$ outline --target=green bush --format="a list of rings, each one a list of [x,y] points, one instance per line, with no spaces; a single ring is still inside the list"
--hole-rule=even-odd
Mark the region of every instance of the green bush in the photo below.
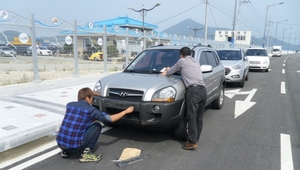
[[[119,53],[118,49],[113,45],[109,45],[108,47],[107,45],[107,56],[110,57],[118,57],[118,53]]]

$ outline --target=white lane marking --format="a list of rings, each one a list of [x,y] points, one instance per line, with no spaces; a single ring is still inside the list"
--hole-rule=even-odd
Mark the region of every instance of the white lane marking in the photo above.
[[[56,140],[54,140],[50,142],[34,149],[27,153],[17,157],[13,159],[11,159],[0,164],[0,169],[11,165],[24,159],[32,156],[46,150],[51,148],[55,146],[57,146]],[[32,164],[32,160],[36,160],[36,158],[40,158],[37,160],[41,161],[58,153],[61,151],[60,148],[58,148],[56,149],[54,150],[37,157],[27,161],[15,167],[11,168],[12,169],[20,169],[25,168],[32,165],[36,163],[38,162],[33,162],[33,164]],[[101,133],[105,132],[113,128],[111,127],[107,127],[107,126],[102,129]],[[47,156],[45,159],[44,156]],[[50,152],[51,154],[51,155],[49,154]],[[57,150],[58,149],[58,152]]]
[[[290,135],[285,134],[281,134],[281,165],[281,170],[292,170],[294,169],[293,164],[292,152],[291,147]]]
[[[35,149],[32,150],[24,154],[14,158],[1,163],[0,166],[0,168],[6,167],[11,165],[28,157],[30,157],[36,154],[46,150],[53,147],[57,145],[56,141],[54,140],[50,142],[35,148]]]
[[[285,69],[282,69],[282,74],[285,74]]]
[[[8,170],[17,170],[24,169],[43,160],[44,160],[54,155],[59,153],[61,151],[60,148],[58,148],[56,149],[51,151],[39,156],[32,159],[19,165],[14,167]]]
[[[285,82],[281,82],[281,94],[286,94]]]

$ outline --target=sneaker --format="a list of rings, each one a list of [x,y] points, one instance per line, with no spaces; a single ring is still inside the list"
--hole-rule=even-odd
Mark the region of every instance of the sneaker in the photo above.
[[[78,160],[83,163],[86,162],[97,162],[101,160],[102,159],[102,155],[98,154],[95,154],[89,151],[87,152],[83,152],[85,153],[81,154],[81,158]]]
[[[62,151],[61,152],[60,154],[61,158],[67,158],[69,156],[66,152]]]

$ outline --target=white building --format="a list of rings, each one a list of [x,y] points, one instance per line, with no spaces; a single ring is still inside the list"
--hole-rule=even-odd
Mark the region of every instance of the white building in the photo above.
[[[251,31],[235,31],[235,35],[234,33],[235,39],[235,44],[250,45],[251,45]],[[223,41],[231,42],[232,34],[233,31],[231,30],[216,30],[215,33],[215,41]]]

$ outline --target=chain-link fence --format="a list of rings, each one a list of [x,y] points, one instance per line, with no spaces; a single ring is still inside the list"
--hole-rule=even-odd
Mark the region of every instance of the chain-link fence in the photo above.
[[[137,27],[130,27],[125,28],[117,25],[107,25],[92,22],[78,23],[76,21],[70,22],[66,21],[62,18],[54,17],[34,18],[33,14],[29,17],[21,16],[11,11],[2,10],[0,17],[0,45],[9,47],[15,51],[18,55],[10,55],[15,62],[19,63],[18,69],[21,75],[25,75],[25,71],[30,71],[30,76],[26,79],[35,81],[39,81],[48,79],[51,72],[57,73],[53,75],[61,76],[64,73],[73,74],[74,77],[84,74],[89,71],[95,73],[101,72],[120,71],[124,62],[128,63],[132,59],[145,48],[161,44],[168,45],[187,45],[208,44],[215,48],[223,48],[230,47],[229,42],[221,42],[210,40],[206,40],[200,38],[182,35],[175,35],[153,31],[146,30],[143,32]],[[1,71],[7,71],[11,66],[1,63]],[[245,46],[236,45],[236,47],[243,48],[248,48]],[[22,66],[23,62],[27,62],[27,66]]]

